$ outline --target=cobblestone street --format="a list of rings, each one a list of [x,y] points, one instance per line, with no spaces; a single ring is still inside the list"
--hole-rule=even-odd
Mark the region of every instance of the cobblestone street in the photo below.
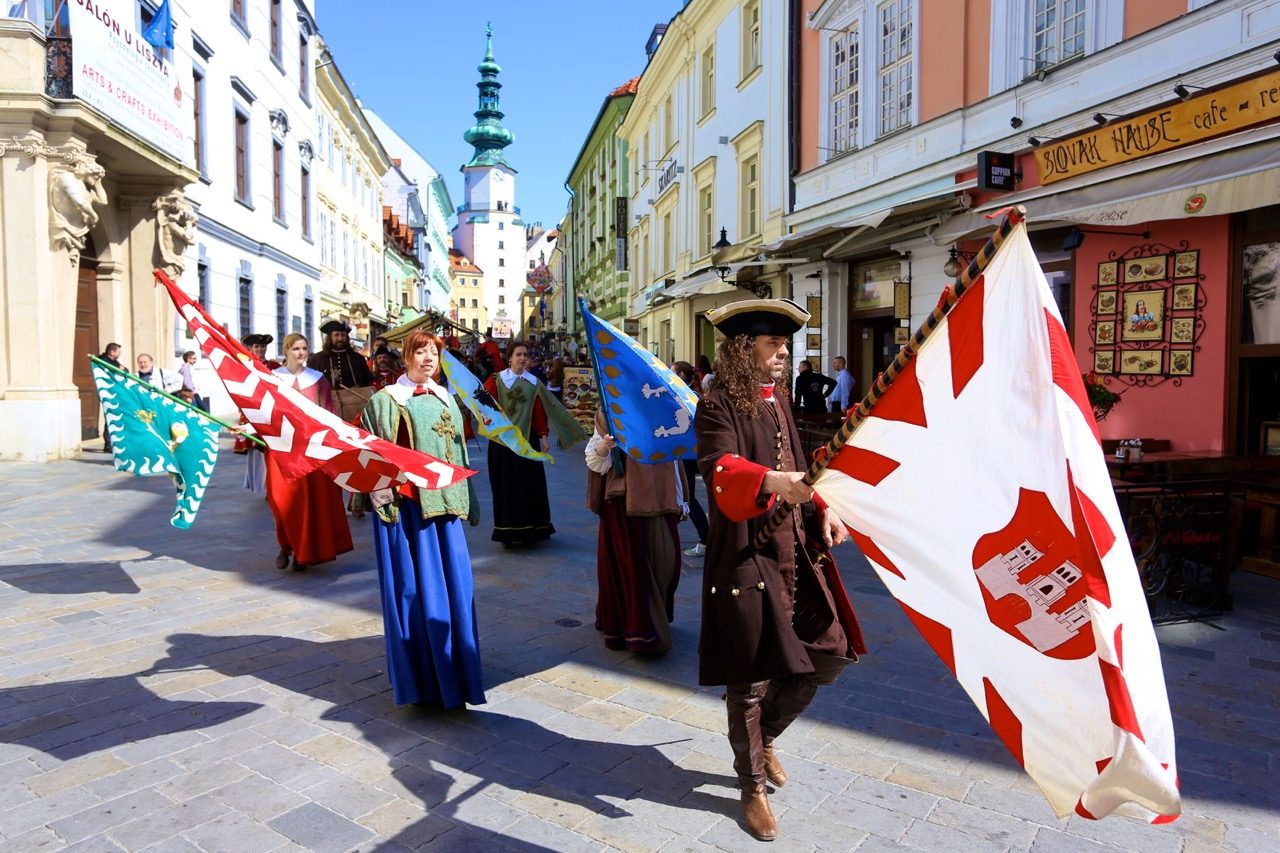
[[[393,706],[384,667],[381,618],[368,519],[352,522],[357,551],[303,573],[276,571],[272,520],[264,503],[240,488],[244,462],[225,449],[195,526],[185,533],[168,526],[174,498],[167,477],[134,478],[115,472],[101,452],[70,462],[0,466],[0,846],[7,850],[401,850],[743,850],[757,846],[740,827],[720,690],[696,687],[700,560],[687,561],[677,604],[674,652],[652,660],[606,650],[593,628],[596,520],[585,508],[581,448],[561,452],[549,472],[556,537],[539,548],[507,551],[489,541],[488,484],[483,468],[475,480],[485,516],[470,532],[489,704],[447,714]],[[1122,820],[1057,819],[865,564],[845,545],[837,551],[872,653],[819,698],[777,745],[792,781],[771,796],[781,825],[777,850],[1149,851],[1280,850],[1280,609],[1275,582],[1246,574],[1234,578],[1236,609],[1215,625],[1185,624],[1158,628],[1177,731],[1185,816],[1167,827]]]

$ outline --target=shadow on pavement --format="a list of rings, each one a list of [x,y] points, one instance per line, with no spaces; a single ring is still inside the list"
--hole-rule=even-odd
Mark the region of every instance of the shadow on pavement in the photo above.
[[[677,767],[658,747],[672,744],[634,745],[579,738],[497,710],[394,708],[384,668],[384,647],[380,636],[322,642],[280,637],[180,634],[169,636],[170,655],[156,663],[152,671],[213,669],[228,676],[249,675],[331,705],[321,719],[346,722],[358,729],[361,740],[385,754],[391,777],[429,810],[428,816],[398,833],[393,841],[413,849],[449,831],[449,848],[545,850],[553,849],[485,829],[472,821],[473,813],[481,820],[492,806],[472,803],[487,792],[497,799],[519,791],[588,810],[606,818],[630,817],[642,805],[737,816],[737,801],[697,790],[703,786],[732,786],[732,778]]]
[[[118,561],[99,561],[74,563],[53,563],[0,566],[0,581],[25,592],[37,594],[85,594],[97,592],[124,595],[137,594],[140,589],[129,574]]]
[[[144,673],[0,689],[0,741],[39,750],[64,762],[95,752],[174,733],[196,730],[244,715],[261,707],[258,703],[177,701],[156,696],[138,680]]]

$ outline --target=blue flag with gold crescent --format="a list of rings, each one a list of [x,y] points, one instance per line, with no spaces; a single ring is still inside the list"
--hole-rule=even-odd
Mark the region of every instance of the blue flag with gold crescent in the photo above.
[[[698,401],[696,395],[671,369],[633,339],[591,312],[582,298],[578,301],[600,386],[600,395],[609,425],[619,448],[630,458],[643,463],[659,463],[680,459],[696,459],[694,416]]]

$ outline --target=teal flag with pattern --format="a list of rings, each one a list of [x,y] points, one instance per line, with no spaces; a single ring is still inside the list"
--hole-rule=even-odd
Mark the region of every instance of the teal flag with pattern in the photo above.
[[[132,376],[106,367],[94,360],[92,368],[108,431],[111,437],[115,468],[138,476],[167,473],[172,476],[177,490],[177,503],[170,524],[184,530],[192,525],[217,460],[219,427],[198,412]]]

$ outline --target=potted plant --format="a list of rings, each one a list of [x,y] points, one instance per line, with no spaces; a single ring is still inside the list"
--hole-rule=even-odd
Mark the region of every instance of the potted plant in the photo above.
[[[1094,372],[1083,374],[1084,383],[1089,401],[1092,407],[1095,420],[1099,422],[1103,421],[1112,409],[1120,400],[1120,394],[1111,390],[1106,387],[1104,378]]]

